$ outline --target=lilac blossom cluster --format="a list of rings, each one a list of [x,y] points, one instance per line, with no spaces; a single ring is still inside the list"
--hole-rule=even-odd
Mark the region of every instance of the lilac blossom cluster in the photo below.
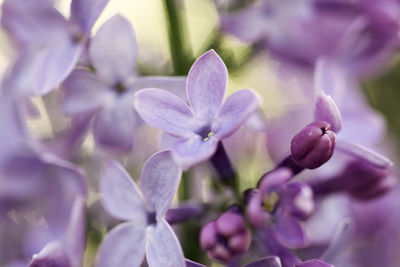
[[[385,130],[382,117],[368,106],[359,89],[362,79],[382,71],[396,51],[399,39],[400,2],[393,0],[312,0],[214,1],[220,16],[219,35],[235,35],[260,57],[266,51],[279,66],[281,79],[295,79],[299,85],[300,104],[286,109],[278,116],[265,121],[262,88],[242,89],[228,94],[228,69],[217,46],[205,49],[195,58],[186,58],[189,67],[183,76],[141,75],[135,33],[130,21],[119,13],[110,17],[92,34],[92,29],[109,0],[71,0],[70,16],[66,19],[49,0],[3,0],[1,26],[8,36],[15,53],[1,81],[0,102],[0,266],[17,267],[141,266],[200,267],[216,262],[227,266],[266,267],[357,267],[398,266],[396,237],[400,237],[398,209],[399,192],[393,162],[378,152]],[[264,144],[263,150],[272,160],[254,168],[267,171],[256,180],[245,183],[240,167],[249,155],[244,152],[243,145],[250,146],[251,153]],[[50,136],[40,137],[30,123],[40,117],[37,99],[47,110],[52,130]],[[166,0],[164,4],[169,26],[179,21],[176,0]],[[170,30],[171,50],[182,46],[182,35]],[[247,134],[261,136],[266,142],[245,139]],[[284,98],[292,98],[291,93],[283,92]]]

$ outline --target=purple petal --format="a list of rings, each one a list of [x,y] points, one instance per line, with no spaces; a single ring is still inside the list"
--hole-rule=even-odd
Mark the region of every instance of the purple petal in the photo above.
[[[245,265],[242,267],[282,267],[279,257],[275,256],[269,256],[262,259],[258,260],[255,261]]]
[[[342,118],[339,110],[335,103],[331,97],[323,93],[317,98],[316,107],[314,113],[314,117],[315,121],[324,121],[330,124],[331,128],[330,128],[333,132],[337,133],[341,130],[342,126]]]
[[[109,267],[113,266],[124,267],[137,267],[141,266],[145,252],[145,237],[146,233],[144,228],[130,222],[129,222],[118,225],[110,231],[102,242],[100,246],[98,254],[97,267]]]
[[[393,162],[389,159],[363,146],[352,143],[342,140],[337,140],[337,144],[336,145],[337,149],[352,156],[370,163],[378,167],[384,168],[388,168],[392,166]]]
[[[33,255],[32,261],[29,263],[28,267],[54,266],[64,267],[68,267],[71,266],[69,259],[67,254],[63,248],[62,244],[58,241],[53,241],[49,243],[37,254]]]
[[[277,222],[273,226],[275,236],[279,242],[283,245],[293,249],[305,247],[308,243],[308,240],[306,238],[305,233],[301,224],[298,220],[288,216],[277,216]]]
[[[25,0],[5,0],[2,6],[2,12],[1,25],[19,45],[47,44],[60,39],[64,39],[68,32],[68,25],[66,20],[52,5],[49,1]]]
[[[135,106],[136,110],[145,122],[156,128],[157,128],[175,136],[186,137],[192,136],[194,131],[198,129],[198,123],[190,109],[187,106],[179,97],[161,89],[145,89],[136,93],[135,98]]]
[[[216,54],[214,50],[210,50],[197,59],[197,60],[190,69],[187,80],[187,94],[189,103],[197,117],[201,118],[208,122],[215,118],[220,109],[226,92],[228,73],[225,65],[221,58]]]
[[[93,73],[84,69],[77,69],[71,73],[71,75],[62,83],[63,93],[63,110],[69,114],[74,114],[87,112],[113,101],[115,97],[115,95],[104,82],[103,82]]]
[[[185,102],[187,101],[186,92],[186,77],[162,77],[153,76],[149,77],[135,77],[132,82],[127,82],[127,87],[136,91],[141,89],[148,88],[156,88],[165,90],[179,97]]]
[[[130,98],[127,94],[125,97],[118,97],[114,103],[102,109],[97,115],[94,121],[93,132],[96,143],[107,149],[122,152],[128,152],[132,150],[133,146],[133,138],[136,125],[136,114],[134,110],[133,103],[129,103]]]
[[[166,150],[157,153],[148,159],[143,168],[141,178],[141,183],[142,191],[146,201],[157,214],[157,217],[163,216],[167,211],[171,204],[180,182],[181,174],[181,170],[177,163],[173,159],[170,151]]]
[[[194,137],[180,140],[174,144],[172,149],[174,158],[178,161],[183,169],[187,169],[197,164],[210,158],[215,152],[217,148],[217,140],[211,138],[204,142],[198,135]]]
[[[143,198],[136,184],[132,180],[129,175],[120,164],[114,161],[109,161],[104,168],[100,180],[99,191],[103,198],[101,198],[103,205],[107,212],[116,218],[124,220],[133,220],[138,224],[146,224],[146,210]]]
[[[320,260],[314,259],[310,260],[309,260],[302,263],[296,264],[295,267],[335,267],[332,265],[327,263]]]
[[[120,15],[115,15],[104,23],[93,38],[90,45],[89,50],[90,59],[96,70],[99,77],[100,77],[106,81],[111,85],[122,82],[134,73],[136,61],[136,38],[132,27],[128,20],[127,20]]]
[[[184,222],[188,220],[193,219],[201,215],[204,211],[204,206],[200,204],[196,203],[182,203],[177,207],[168,209],[168,210],[165,217],[167,222],[171,225],[174,224]]]
[[[186,267],[206,267],[206,266],[196,262],[192,261],[188,259],[185,259]]]
[[[215,134],[218,139],[222,139],[229,136],[241,126],[246,120],[252,114],[256,111],[260,104],[260,99],[250,90],[244,89],[246,90],[241,90],[231,95],[227,98],[220,111],[215,122],[213,124],[212,128]]]
[[[4,86],[7,88],[11,88],[15,92],[26,95],[42,95],[47,93],[54,89],[65,79],[75,66],[78,60],[82,50],[82,46],[77,43],[70,42],[70,40],[58,40],[60,41],[49,46],[38,48],[34,47],[21,53],[18,59],[13,66],[9,76],[7,76],[4,82]]]
[[[314,80],[314,88],[317,92],[315,93],[321,93],[333,96],[334,99],[340,98],[346,91],[347,83],[346,78],[344,74],[339,67],[334,64],[326,59],[322,58],[317,61],[315,69]]]
[[[172,229],[167,222],[162,218],[157,224],[155,228],[150,233],[146,245],[146,258],[149,265],[151,267],[163,266],[168,267],[182,267],[186,266],[184,257],[183,252],[178,239]]]
[[[91,29],[103,10],[107,4],[109,0],[73,0],[71,4],[71,15],[70,20],[78,24],[85,35],[89,35]]]

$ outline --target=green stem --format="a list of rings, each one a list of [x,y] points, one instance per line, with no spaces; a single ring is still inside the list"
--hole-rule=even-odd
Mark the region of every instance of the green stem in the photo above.
[[[177,1],[173,0],[164,0],[164,5],[167,21],[169,44],[174,70],[174,75],[187,75],[192,60],[188,60],[188,58],[192,59],[189,55],[189,51],[184,42],[185,39],[183,27],[182,20],[179,13]]]

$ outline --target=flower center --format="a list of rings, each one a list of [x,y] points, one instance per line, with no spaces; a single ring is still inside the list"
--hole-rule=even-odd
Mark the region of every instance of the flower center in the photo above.
[[[210,137],[214,135],[214,132],[212,131],[208,133],[207,137],[203,138],[203,141],[207,141]]]
[[[267,211],[271,213],[272,212],[273,212],[276,206],[279,201],[279,197],[278,193],[274,192],[272,192],[264,198],[263,203],[263,208]]]
[[[126,87],[122,84],[124,83],[118,82],[114,85],[114,90],[119,94],[124,94],[122,93],[126,92]]]
[[[148,212],[147,215],[147,224],[150,225],[155,225],[156,223],[156,213],[154,212]]]

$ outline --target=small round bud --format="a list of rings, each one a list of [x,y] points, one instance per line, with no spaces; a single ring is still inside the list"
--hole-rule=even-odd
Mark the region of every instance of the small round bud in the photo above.
[[[330,126],[327,122],[317,121],[319,122],[314,122],[308,125],[302,130],[294,136],[291,142],[291,151],[292,157],[296,164],[302,167],[310,169],[314,169],[319,167],[329,160],[332,156],[334,151],[336,139],[334,132],[330,130]]]
[[[245,252],[250,248],[251,236],[249,230],[247,229],[242,215],[228,211],[223,214],[215,221],[210,222],[203,227],[200,234],[200,244],[203,250],[207,251],[211,259],[223,262],[228,262],[236,256]]]

